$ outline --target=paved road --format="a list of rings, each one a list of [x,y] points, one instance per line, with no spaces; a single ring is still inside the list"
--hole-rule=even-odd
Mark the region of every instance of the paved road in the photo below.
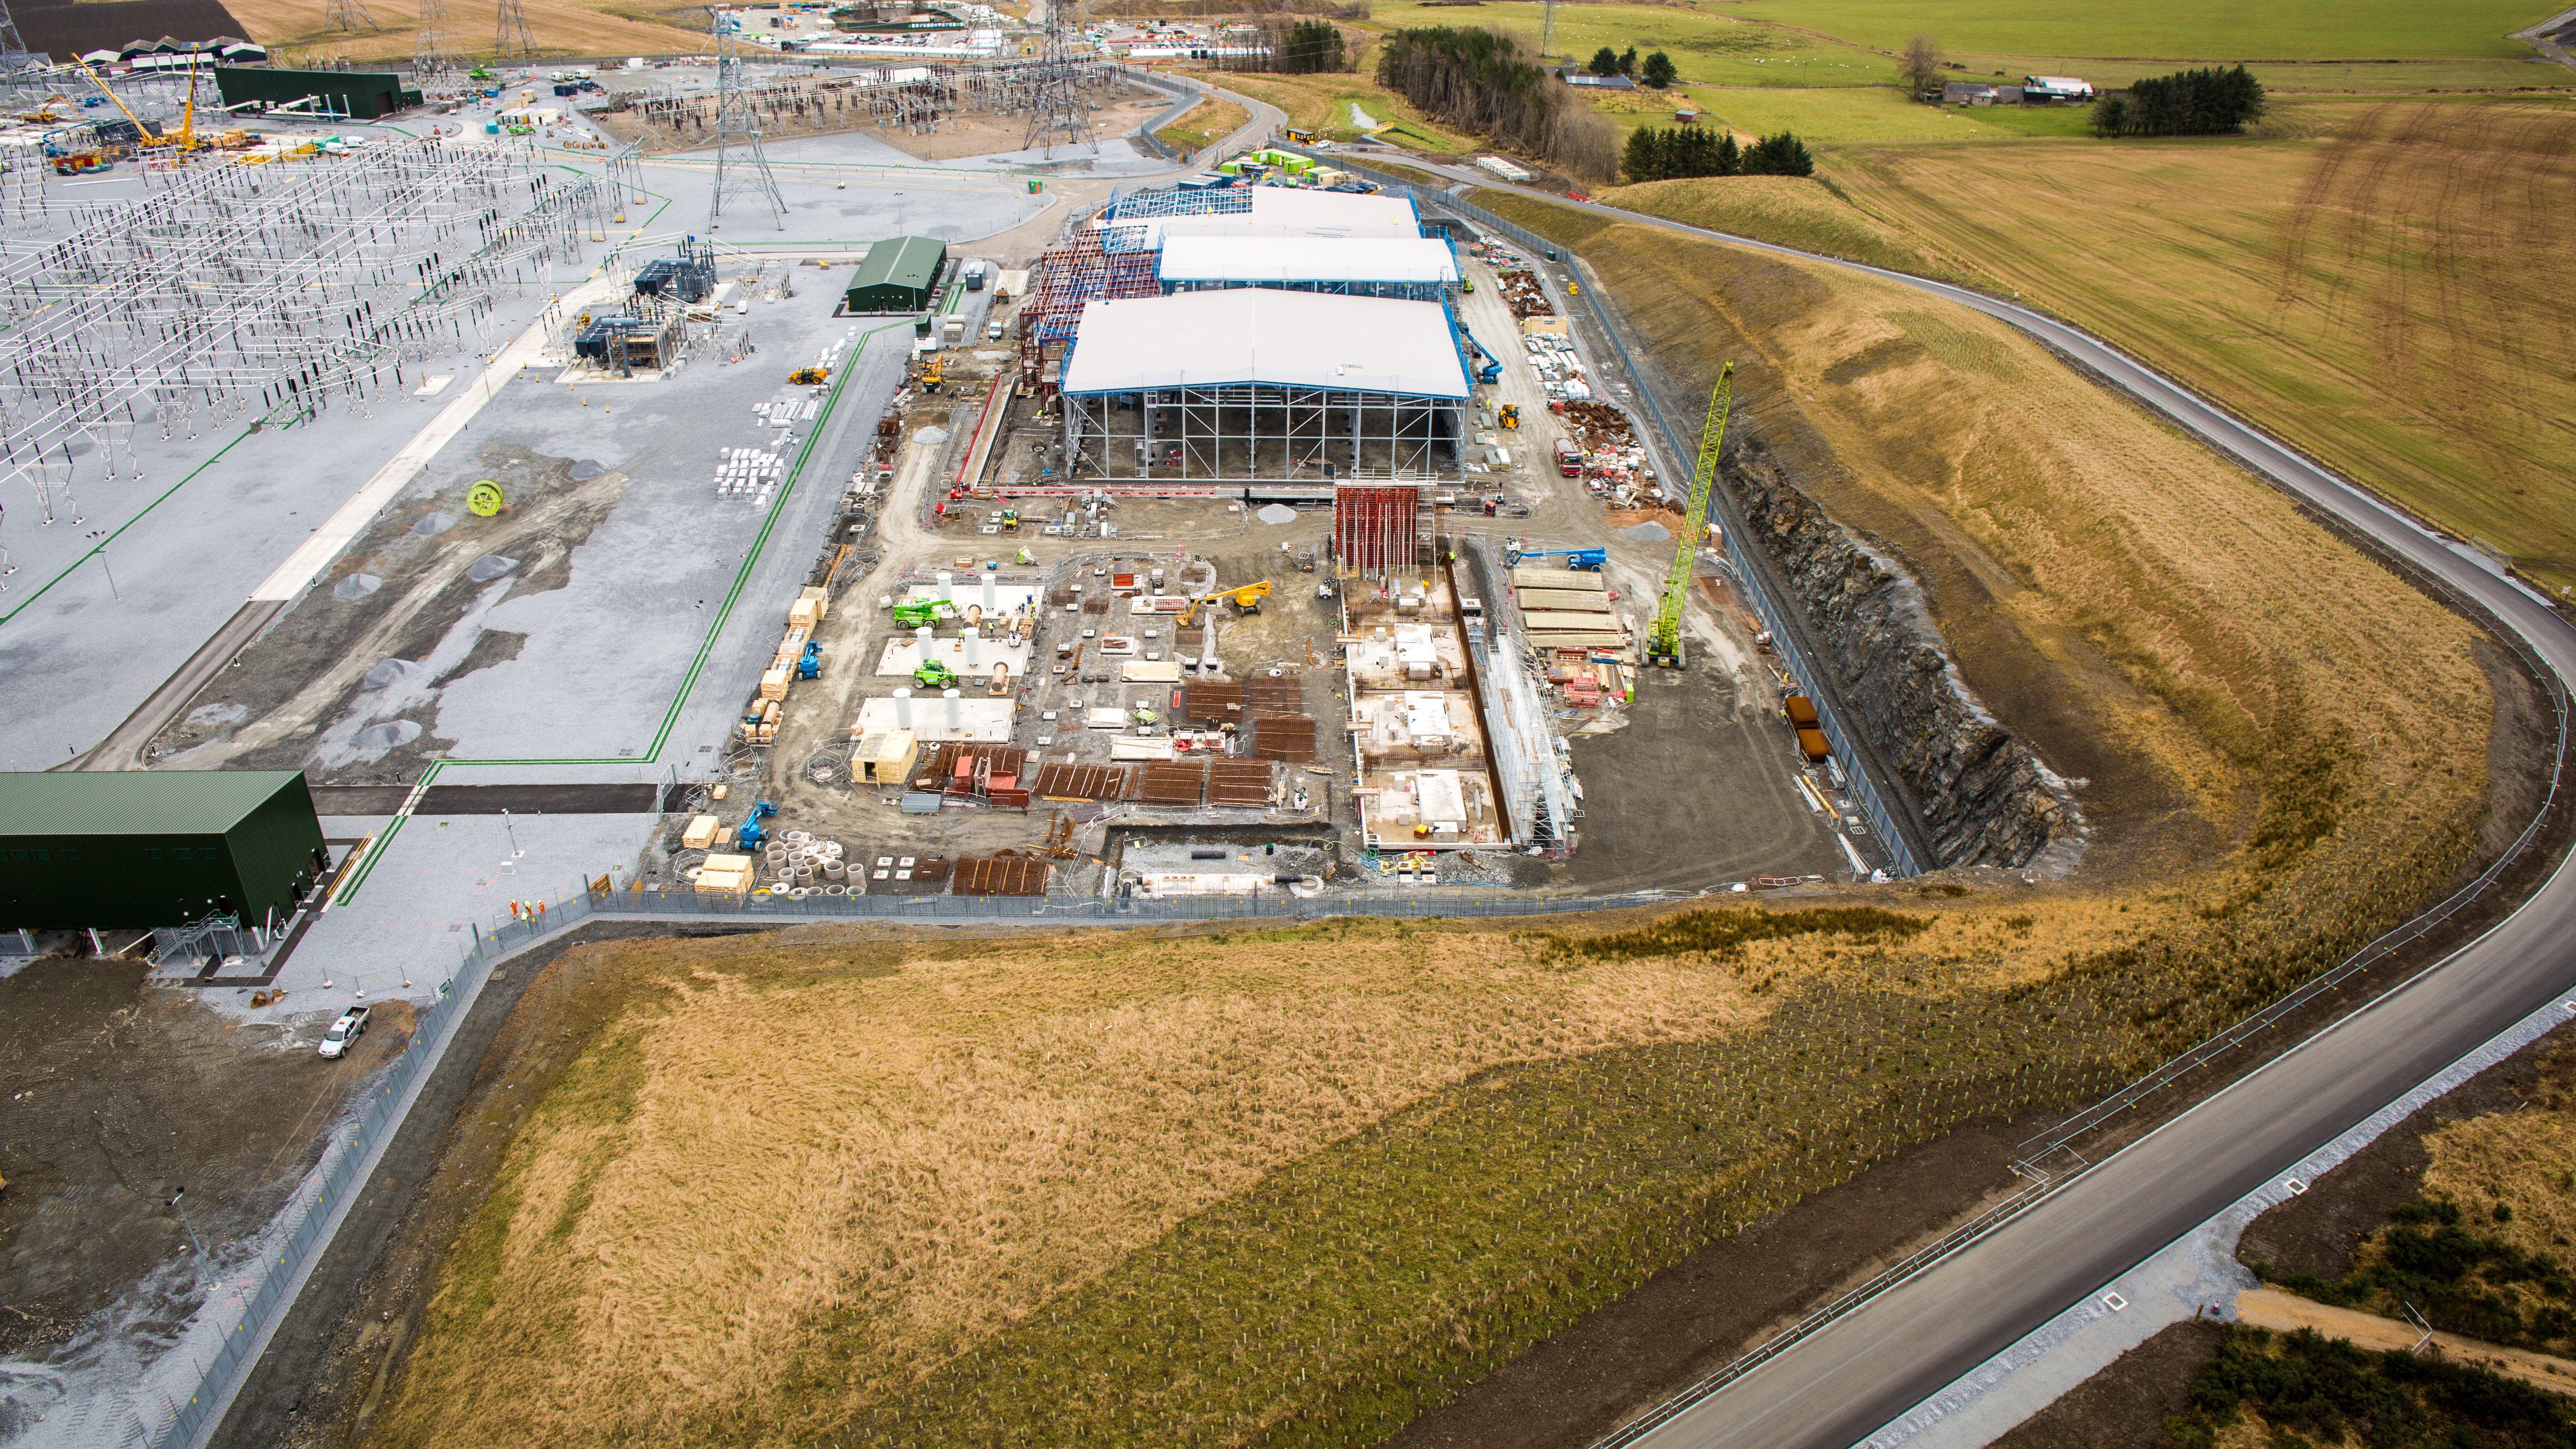
[[[2576,991],[2576,876],[2563,865],[2515,915],[2427,972],[2107,1161],[2011,1224],[1873,1300],[1634,1442],[1658,1449],[1838,1449],[1855,1443],[2533,1010]],[[1582,210],[1869,273],[1990,314],[2053,346],[2286,490],[2474,600],[2521,637],[2561,680],[2576,679],[2576,628],[2541,601],[2363,492],[2090,335],[2024,307],[1962,288],[1594,205]],[[1571,204],[1460,171],[1455,179]]]

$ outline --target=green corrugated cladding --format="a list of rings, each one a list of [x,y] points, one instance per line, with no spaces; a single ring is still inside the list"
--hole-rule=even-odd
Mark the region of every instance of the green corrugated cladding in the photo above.
[[[858,268],[844,298],[847,313],[893,313],[919,311],[928,305],[946,260],[946,243],[936,238],[909,236],[875,242]]]
[[[394,73],[284,70],[256,67],[216,66],[215,75],[223,104],[230,106],[256,101],[277,107],[320,95],[326,108],[368,121],[424,103],[421,91],[404,89],[401,76]]]
[[[285,919],[329,862],[306,778],[296,771],[161,771],[133,772],[0,773],[0,929],[145,929],[185,925],[216,913],[234,913],[246,925]]]

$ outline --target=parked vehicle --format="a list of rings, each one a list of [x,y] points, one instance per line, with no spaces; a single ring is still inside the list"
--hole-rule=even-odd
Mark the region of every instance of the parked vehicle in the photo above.
[[[334,1021],[323,1037],[319,1046],[319,1054],[326,1059],[338,1059],[345,1055],[364,1032],[370,1015],[370,1008],[361,1006],[354,1008]]]

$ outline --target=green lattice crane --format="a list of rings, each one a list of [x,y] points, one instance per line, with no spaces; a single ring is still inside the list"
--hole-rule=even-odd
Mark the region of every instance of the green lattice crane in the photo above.
[[[1710,398],[1683,529],[1678,531],[1675,556],[1649,636],[1648,662],[1658,667],[1677,668],[1682,664],[1681,619],[1696,552],[1705,531],[1719,455],[1731,405],[1732,362],[1723,366]]]

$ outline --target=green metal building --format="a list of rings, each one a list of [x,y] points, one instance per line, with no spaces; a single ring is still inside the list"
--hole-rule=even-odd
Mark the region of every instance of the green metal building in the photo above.
[[[845,311],[850,314],[915,312],[929,306],[946,260],[946,243],[932,237],[906,236],[875,242],[858,268],[845,297]]]
[[[184,926],[218,914],[235,916],[244,927],[284,921],[329,863],[311,793],[300,771],[175,771],[0,773],[0,929],[146,929]]]
[[[328,71],[286,70],[261,67],[216,66],[215,76],[223,104],[229,107],[247,102],[263,102],[262,110],[319,96],[319,109],[357,119],[371,120],[424,103],[421,91],[405,89],[399,74]]]

